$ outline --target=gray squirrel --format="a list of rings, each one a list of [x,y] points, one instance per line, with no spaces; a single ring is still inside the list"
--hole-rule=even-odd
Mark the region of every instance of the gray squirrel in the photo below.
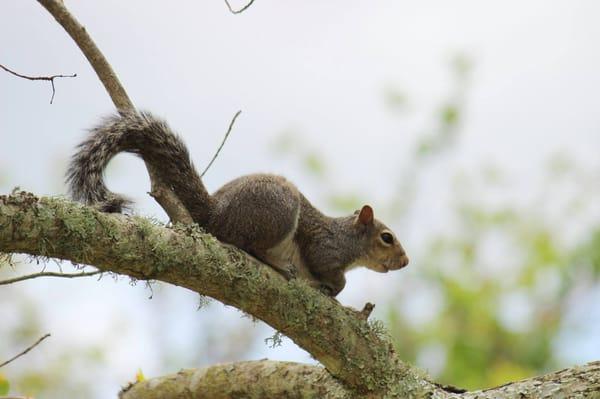
[[[367,204],[350,216],[333,218],[324,215],[312,205],[294,185],[281,176],[266,174],[253,174],[240,177],[226,184],[210,196],[190,159],[187,147],[165,122],[148,113],[131,112],[108,117],[90,131],[89,137],[78,146],[78,150],[72,158],[67,174],[67,181],[73,198],[94,205],[107,212],[121,212],[128,200],[109,191],[103,181],[103,172],[111,158],[122,152],[135,153],[155,168],[163,182],[168,182],[172,190],[189,212],[194,222],[223,242],[234,245],[269,265],[289,279],[297,276],[308,280],[312,286],[334,297],[344,288],[346,282],[344,273],[355,266],[363,265],[372,270],[383,273],[405,267],[409,262],[403,248],[392,231],[374,217],[372,208]]]

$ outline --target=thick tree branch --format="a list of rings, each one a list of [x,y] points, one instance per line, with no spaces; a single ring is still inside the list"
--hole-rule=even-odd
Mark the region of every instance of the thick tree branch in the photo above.
[[[112,100],[119,113],[136,112],[135,108],[113,69],[85,29],[68,10],[61,0],[37,0],[49,12],[71,37],[83,53],[96,73]],[[190,214],[166,182],[162,182],[157,172],[150,164],[146,163],[151,182],[151,190],[150,194],[163,208],[173,223],[189,224],[193,222]]]
[[[205,368],[182,370],[175,374],[150,379],[135,383],[123,389],[119,396],[120,399],[151,399],[168,398],[172,399],[197,398],[298,398],[347,398],[352,395],[344,386],[321,367],[289,362],[281,362],[265,360],[216,365]]]
[[[173,399],[186,399],[190,397],[198,397],[291,398],[324,398],[335,399],[352,397],[352,393],[327,373],[322,367],[288,362],[260,361],[242,362],[211,366],[206,368],[183,370],[176,374],[158,377],[133,384],[123,390],[120,395],[120,399],[151,399],[167,397]],[[487,399],[517,398],[521,399],[534,398],[538,399],[551,398],[600,398],[600,362],[592,362],[580,367],[569,368],[542,376],[508,384],[496,388],[453,395],[447,394],[448,398]]]
[[[74,262],[93,265],[99,269],[127,275],[139,279],[153,279],[171,283],[217,299],[263,320],[286,335],[309,352],[333,374],[353,389],[363,392],[423,393],[432,389],[432,384],[423,380],[414,370],[399,360],[384,332],[360,318],[354,310],[340,306],[336,301],[311,288],[302,280],[285,281],[279,274],[235,248],[223,245],[214,238],[191,227],[172,229],[157,226],[142,218],[100,213],[90,208],[61,199],[37,198],[31,194],[22,193],[9,196],[0,196],[0,251],[25,253],[70,260]]]
[[[295,363],[263,360],[257,361],[231,363],[199,369],[183,370],[176,374],[158,377],[133,384],[123,390],[120,399],[150,399],[166,397],[177,399],[192,397],[227,397],[238,396],[248,398],[280,397],[309,398],[346,398],[352,396],[351,392],[333,378],[321,367]],[[520,398],[596,398],[600,393],[600,362],[592,362],[580,367],[569,368],[542,376],[504,385],[496,388],[447,396],[453,398],[478,398],[483,399]]]
[[[468,399],[494,399],[511,398],[526,399],[530,398],[541,399],[561,398],[578,399],[596,399],[600,398],[600,361],[595,361],[582,366],[578,366],[561,370],[541,376],[520,381],[509,383],[495,388],[478,391],[469,392],[456,397]]]
[[[170,229],[155,225],[142,218],[100,213],[93,209],[61,199],[37,198],[28,192],[8,196],[0,196],[0,251],[17,252],[63,259],[94,265],[101,270],[124,274],[139,279],[154,279],[175,284],[212,297],[258,317],[285,334],[313,355],[344,386],[332,384],[328,376],[322,374],[323,380],[312,380],[320,371],[319,367],[254,362],[211,368],[208,374],[191,371],[135,386],[125,394],[133,395],[164,384],[202,384],[204,374],[213,381],[224,376],[223,372],[230,370],[232,378],[218,388],[224,390],[243,385],[233,378],[237,372],[267,378],[269,373],[285,373],[286,367],[292,367],[295,373],[307,372],[308,381],[322,381],[322,386],[297,386],[299,390],[326,389],[324,397],[341,397],[345,395],[366,397],[491,398],[548,398],[553,397],[594,398],[600,391],[600,361],[531,379],[508,384],[494,389],[454,395],[431,383],[428,378],[399,360],[384,333],[358,316],[356,311],[344,307],[310,287],[301,280],[286,281],[276,272],[234,248],[226,245],[192,227]],[[288,376],[299,383],[296,374]]]

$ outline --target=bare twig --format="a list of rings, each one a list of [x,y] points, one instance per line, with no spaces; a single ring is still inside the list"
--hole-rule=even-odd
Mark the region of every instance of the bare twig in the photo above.
[[[0,63],[0,68],[4,69],[7,72],[21,78],[31,80],[33,81],[36,80],[50,81],[52,89],[52,94],[50,104],[52,104],[55,96],[55,90],[54,79],[59,78],[73,78],[77,76],[77,74],[65,75],[60,74],[56,75],[46,76],[36,76],[36,77],[24,75],[11,70]]]
[[[233,117],[230,123],[227,131],[220,145],[215,154],[209,163],[201,174],[202,178],[211,166],[219,154],[232,130],[234,124],[237,118],[241,113],[242,111],[240,110],[236,112],[236,113]]]
[[[51,336],[49,333],[47,333],[36,341],[36,342],[12,358],[0,364],[0,368],[8,364],[27,353],[42,342],[45,339]]]
[[[91,272],[72,273],[72,274],[67,273],[51,272],[42,272],[21,276],[15,278],[4,280],[0,280],[0,285],[6,285],[26,280],[42,277],[53,277],[70,278],[87,277],[100,274],[103,271],[98,270]]]
[[[243,12],[247,9],[253,4],[254,0],[250,0],[245,6],[238,10],[237,11],[232,8],[228,0],[224,0],[229,10],[232,14],[239,14]]]

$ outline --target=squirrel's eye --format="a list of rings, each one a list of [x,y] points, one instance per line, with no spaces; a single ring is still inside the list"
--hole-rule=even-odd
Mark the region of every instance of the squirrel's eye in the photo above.
[[[381,234],[381,238],[384,242],[388,244],[392,244],[394,240],[392,234],[386,232]]]

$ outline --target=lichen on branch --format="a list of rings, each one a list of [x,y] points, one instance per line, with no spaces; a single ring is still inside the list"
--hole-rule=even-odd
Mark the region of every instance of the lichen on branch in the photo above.
[[[31,194],[23,192],[9,196],[0,196],[0,252],[21,252],[33,255],[70,260],[77,263],[93,265],[99,269],[130,276],[136,279],[158,280],[187,288],[200,294],[209,296],[259,318],[286,335],[322,363],[330,373],[358,392],[376,392],[389,391],[392,387],[400,392],[421,391],[429,387],[414,370],[398,359],[389,340],[361,317],[359,312],[342,306],[336,301],[313,289],[301,279],[288,281],[269,267],[250,257],[235,247],[223,244],[194,225],[167,228],[143,218],[102,213],[92,208],[63,199],[53,198],[38,198]]]

